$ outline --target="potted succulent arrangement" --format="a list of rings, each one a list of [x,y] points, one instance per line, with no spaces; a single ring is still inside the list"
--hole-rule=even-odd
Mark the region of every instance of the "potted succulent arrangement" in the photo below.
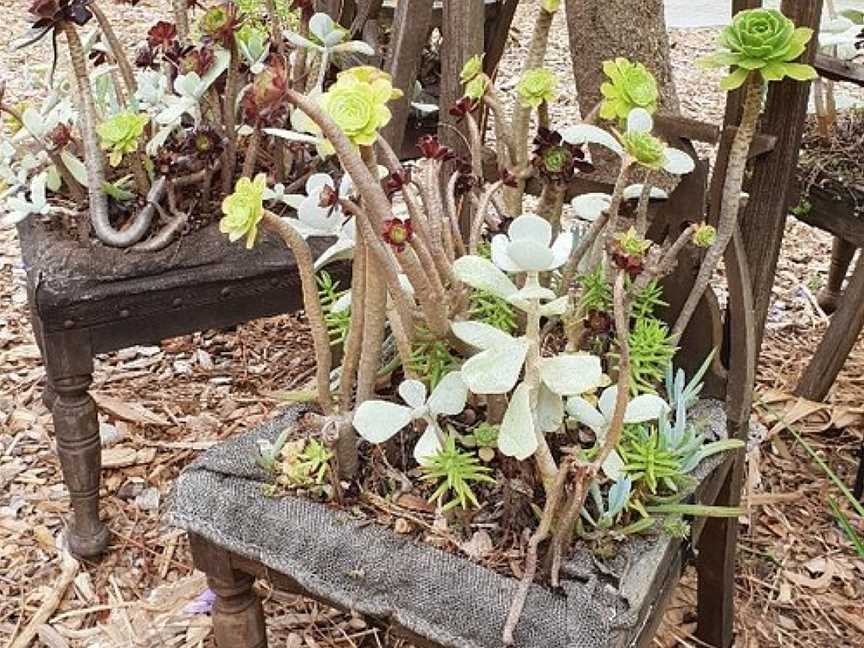
[[[743,117],[732,144],[717,227],[696,220],[659,242],[647,239],[650,200],[665,194],[651,184],[665,175],[682,176],[694,170],[694,161],[654,135],[652,113],[657,107],[657,84],[644,66],[624,59],[607,62],[602,104],[582,122],[554,129],[547,107],[556,99],[556,77],[542,66],[551,20],[560,2],[543,0],[529,56],[517,87],[512,119],[479,57],[467,61],[463,70],[464,97],[452,110],[467,123],[469,155],[463,160],[432,136],[420,140],[421,159],[405,167],[377,132],[388,123],[393,89],[389,76],[369,66],[346,69],[328,86],[307,93],[285,86],[273,100],[323,148],[333,148],[341,169],[333,176],[312,176],[296,216],[281,217],[267,206],[268,175],[244,175],[222,203],[221,231],[253,246],[262,228],[276,233],[296,255],[317,361],[315,384],[286,422],[251,434],[257,456],[205,457],[180,478],[173,518],[176,524],[220,542],[233,533],[201,514],[200,502],[213,494],[217,480],[232,472],[243,478],[231,486],[233,499],[263,474],[272,480],[256,497],[276,496],[277,506],[222,500],[216,508],[263,507],[254,528],[238,530],[231,546],[254,557],[287,555],[281,565],[308,590],[355,609],[406,619],[412,631],[450,645],[493,645],[468,636],[472,631],[513,644],[523,623],[534,644],[553,633],[522,612],[538,613],[536,579],[542,554],[547,556],[548,593],[568,586],[560,574],[575,541],[612,555],[639,535],[687,534],[685,515],[737,515],[740,510],[704,507],[690,501],[707,457],[742,446],[701,422],[698,403],[704,369],[689,379],[673,369],[676,346],[735,231],[747,158],[768,81],[814,78],[815,70],[797,62],[812,34],[773,9],[742,12],[721,35],[722,50],[702,62],[709,67],[733,67],[722,88],[745,88]],[[478,630],[465,610],[464,630],[434,626],[444,612],[433,573],[419,613],[399,601],[380,602],[380,584],[367,581],[363,569],[342,573],[353,554],[382,556],[413,543],[390,532],[364,535],[382,517],[374,505],[406,498],[429,515],[428,529],[449,528],[468,535],[480,528],[501,531],[491,544],[508,539],[524,551],[519,583],[505,588],[510,613]],[[705,250],[704,262],[677,321],[663,323],[656,313],[664,298],[658,282],[674,271],[679,255],[689,246]],[[576,216],[565,220],[564,189],[576,174],[592,172],[587,146],[606,148],[618,161],[613,192],[578,196],[569,207]],[[343,293],[315,273],[329,260],[316,259],[305,239],[323,233],[338,234],[339,257],[352,256],[351,287]],[[496,133],[497,179],[484,179],[478,110],[488,106]],[[470,581],[440,586],[476,588],[478,610],[493,610],[503,591],[473,570]],[[542,192],[532,212],[523,211],[525,183],[532,176],[542,180]],[[445,549],[420,548],[425,567],[449,564]],[[513,509],[513,483],[522,484],[524,510]],[[277,534],[263,545],[256,538],[271,522]],[[526,539],[519,535],[526,515],[535,532]],[[350,518],[366,511],[368,519],[352,527]],[[314,546],[327,546],[326,559]]]
[[[368,45],[354,40],[325,14],[315,14],[309,0],[224,2],[193,11],[201,5],[180,0],[173,3],[174,21],[159,21],[148,30],[146,41],[132,52],[120,42],[99,3],[91,0],[36,0],[31,4],[32,26],[18,44],[25,48],[47,37],[54,40],[55,52],[68,54],[69,74],[60,73],[57,60],[32,72],[45,98],[16,106],[0,95],[6,127],[0,137],[0,175],[5,225],[23,223],[47,237],[107,251],[111,248],[153,254],[168,247],[184,234],[216,223],[222,199],[233,191],[237,179],[265,171],[270,178],[265,199],[273,209],[287,209],[314,170],[328,163],[315,135],[294,127],[289,112],[278,101],[288,85],[313,92],[322,86],[335,56],[372,53]]]

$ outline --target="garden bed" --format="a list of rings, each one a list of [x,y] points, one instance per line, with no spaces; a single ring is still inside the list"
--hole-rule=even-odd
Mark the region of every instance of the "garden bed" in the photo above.
[[[464,648],[500,646],[501,629],[518,580],[503,570],[495,571],[457,549],[441,550],[425,542],[395,533],[390,527],[400,518],[397,505],[391,517],[369,516],[360,506],[341,509],[299,496],[270,497],[263,494],[273,478],[254,461],[260,441],[273,441],[286,426],[293,425],[303,410],[293,409],[267,424],[207,452],[183,473],[176,484],[170,522],[288,578],[301,593],[445,646]],[[662,534],[628,537],[611,556],[601,557],[581,544],[563,566],[561,592],[539,585],[532,585],[523,617],[516,633],[517,646],[569,647],[624,646],[643,629],[667,578],[679,570],[682,541]],[[693,498],[712,497],[710,491],[718,486],[718,468],[729,465],[717,455],[703,462],[693,474],[699,484]],[[726,428],[722,402],[702,400],[693,412],[710,426],[707,436],[724,437]],[[403,519],[416,519],[416,512],[405,510]],[[694,537],[701,526],[694,522]]]

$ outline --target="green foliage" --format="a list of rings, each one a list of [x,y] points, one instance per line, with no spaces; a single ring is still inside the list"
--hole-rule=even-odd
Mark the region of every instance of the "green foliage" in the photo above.
[[[247,249],[252,249],[257,237],[258,225],[263,217],[263,194],[267,185],[266,174],[260,173],[253,180],[243,176],[237,181],[234,193],[225,197],[222,204],[222,211],[224,215],[219,224],[220,232],[228,235],[229,241],[233,242],[245,236]]]
[[[793,62],[802,55],[813,36],[813,30],[808,28],[796,28],[793,22],[776,9],[761,9],[744,10],[735,15],[732,23],[721,32],[720,44],[725,49],[698,61],[703,67],[716,68],[734,67],[733,72],[722,80],[721,88],[729,92],[743,85],[752,72],[759,72],[764,82],[779,81],[787,77],[801,81],[813,80],[819,75],[812,66]]]
[[[457,448],[455,436],[451,434],[447,438],[442,449],[426,463],[421,466],[422,480],[440,482],[433,494],[429,498],[430,503],[449,493],[452,497],[443,507],[444,512],[459,506],[467,510],[470,504],[479,508],[479,503],[475,494],[470,486],[471,482],[478,483],[484,482],[495,483],[489,475],[491,469],[482,465],[479,459],[472,453]]]
[[[663,527],[663,532],[670,537],[681,539],[686,539],[690,537],[691,529],[690,524],[679,515],[671,515],[664,520]]]
[[[265,2],[262,0],[234,0],[238,9],[238,13],[243,22],[258,27],[266,27],[269,20]],[[297,22],[298,12],[292,9],[293,0],[275,0],[276,11],[284,27],[291,27]]]
[[[579,300],[579,311],[586,314],[591,311],[608,312],[612,311],[612,289],[605,277],[605,267],[601,263],[595,269],[587,273],[580,275],[577,279],[582,288]]]
[[[653,317],[657,309],[669,305],[662,299],[663,291],[662,287],[657,280],[652,280],[639,294],[634,297],[632,308],[632,316],[637,320]]]
[[[812,203],[805,198],[802,197],[798,205],[797,205],[791,209],[792,214],[799,218],[805,216],[809,215],[812,210]]]
[[[521,105],[525,108],[532,108],[536,109],[543,103],[551,104],[557,98],[558,84],[558,79],[551,70],[541,67],[525,71],[516,87],[516,91]]]
[[[658,430],[653,426],[632,426],[626,433],[618,449],[624,464],[624,470],[633,481],[643,483],[652,494],[656,494],[661,484],[669,481],[680,482],[684,476],[680,456],[672,450],[663,447]]]
[[[135,197],[135,193],[130,190],[132,178],[130,174],[112,182],[105,181],[102,186],[103,192],[115,200],[122,203],[132,201]]]
[[[496,448],[498,443],[498,437],[500,429],[500,425],[494,425],[484,421],[472,430],[472,437],[477,447]]]
[[[318,486],[323,484],[330,467],[330,462],[333,457],[332,453],[321,443],[314,439],[294,444],[286,444],[282,449],[280,459],[278,463],[280,470],[280,477],[290,485],[301,487]]]
[[[341,344],[346,340],[349,329],[351,317],[350,307],[334,309],[338,301],[350,292],[349,290],[339,290],[339,282],[334,280],[328,271],[321,271],[316,279],[318,286],[319,296],[324,314],[324,320],[332,347]]]
[[[513,335],[516,330],[517,324],[512,305],[503,299],[487,291],[476,290],[471,293],[469,308],[469,314],[472,321],[482,322]]]
[[[434,389],[444,376],[453,371],[458,371],[461,365],[458,359],[452,355],[449,345],[444,341],[432,338],[427,331],[420,331],[413,346],[410,362],[410,369],[416,373],[424,382],[428,382],[430,389]]]
[[[109,152],[109,162],[112,167],[118,166],[126,154],[136,151],[141,137],[150,119],[145,113],[138,114],[129,111],[116,114],[96,127],[102,148]]]
[[[677,349],[674,345],[668,326],[662,321],[653,317],[644,317],[635,319],[629,337],[631,373],[631,390],[634,395],[642,393],[655,393],[656,385],[662,381]],[[614,352],[612,357],[619,357]]]

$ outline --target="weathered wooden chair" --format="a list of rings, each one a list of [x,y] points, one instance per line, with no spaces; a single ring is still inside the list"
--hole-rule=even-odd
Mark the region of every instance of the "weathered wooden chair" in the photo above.
[[[277,421],[206,454],[179,478],[172,515],[174,522],[189,531],[194,560],[216,594],[214,629],[219,648],[261,648],[267,644],[263,607],[251,588],[255,578],[267,578],[274,585],[362,615],[369,621],[422,646],[479,647],[500,646],[500,629],[516,582],[446,553],[397,537],[380,528],[293,497],[275,500],[261,497],[259,481],[268,479],[252,461],[257,438],[272,438],[281,427]],[[733,642],[734,567],[737,519],[694,520],[691,544],[663,536],[632,544],[621,561],[601,565],[586,551],[577,551],[564,569],[567,578],[561,593],[533,586],[516,638],[518,647],[649,646],[669,597],[695,547],[698,578],[698,638],[706,645],[730,648]],[[722,349],[705,385],[713,431],[742,439],[748,435],[756,359],[786,216],[786,201],[776,188],[786,188],[795,169],[808,95],[807,85],[787,82],[771,85],[764,130],[754,144],[750,196],[740,227],[726,257],[729,297],[725,319],[709,292],[682,341],[678,364],[693,366],[712,348]],[[715,174],[710,190],[705,161],[674,190],[653,228],[656,235],[680,227],[696,205],[709,203],[714,216],[723,174]],[[741,497],[743,452],[702,466],[704,478],[695,497],[705,504],[736,505]],[[678,118],[657,120],[670,143],[694,151],[685,136],[720,139],[719,167],[723,166],[742,104],[738,94],[729,97],[724,130]],[[685,259],[667,284],[671,317],[694,279],[696,264]],[[783,11],[802,27],[818,25],[822,0],[804,3],[786,0]],[[735,0],[735,11],[759,5],[751,0]],[[463,0],[444,0],[444,13],[450,5],[469,5]]]

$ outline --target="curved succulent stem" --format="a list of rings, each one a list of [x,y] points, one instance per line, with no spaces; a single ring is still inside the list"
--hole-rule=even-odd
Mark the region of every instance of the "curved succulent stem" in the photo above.
[[[356,402],[358,405],[371,398],[374,394],[375,384],[381,362],[381,353],[385,335],[385,329],[387,314],[387,284],[383,279],[378,260],[373,257],[367,259],[365,282],[365,294],[363,330],[363,344],[361,349],[358,369]]]
[[[751,146],[762,107],[762,94],[763,86],[759,72],[751,73],[747,82],[741,123],[734,137],[729,154],[725,180],[722,192],[716,239],[706,255],[690,293],[672,330],[672,338],[679,339],[687,327],[702,297],[734,234],[738,221],[743,183]]]
[[[132,98],[137,90],[137,84],[132,67],[126,55],[125,50],[113,29],[110,21],[98,5],[94,2],[89,5],[89,8],[96,18],[97,22],[120,72],[129,99]]]
[[[639,236],[644,236],[648,228],[648,211],[650,204],[650,199],[652,186],[650,181],[652,172],[648,171],[645,176],[637,207],[636,222],[635,227]]]
[[[181,42],[185,42],[188,38],[189,34],[188,0],[172,0],[172,9],[178,38]]]
[[[229,47],[230,61],[227,73],[226,86],[222,114],[226,140],[226,144],[223,156],[222,181],[222,189],[224,194],[230,194],[233,183],[237,156],[236,102],[238,90],[240,58],[236,42],[232,37]]]
[[[553,228],[553,234],[556,235],[560,232],[561,226],[561,216],[566,195],[566,186],[561,183],[555,182],[547,182],[544,186],[535,212],[550,223]]]
[[[88,181],[88,194],[90,205],[90,216],[95,234],[104,244],[115,247],[128,247],[136,243],[146,234],[152,219],[152,211],[144,209],[138,214],[130,226],[121,232],[115,229],[110,223],[107,197],[102,188],[105,182],[104,159],[99,143],[95,125],[96,111],[89,80],[83,48],[75,26],[68,22],[63,22],[62,28],[67,40],[71,64],[76,81],[78,106]]]
[[[500,190],[503,186],[503,182],[497,181],[486,187],[481,195],[472,224],[469,239],[469,253],[475,256],[481,239],[483,226],[488,208],[494,194]]]
[[[252,177],[259,154],[262,131],[256,123],[250,139],[247,144],[246,149],[243,168],[241,174],[244,177]]]
[[[345,341],[340,382],[340,406],[342,411],[348,411],[351,407],[351,403],[362,344],[363,323],[365,308],[365,292],[366,260],[368,255],[367,248],[363,241],[363,231],[357,230],[357,242],[352,263],[351,298],[352,302],[350,322],[347,337]]]
[[[264,210],[263,225],[278,235],[294,254],[301,281],[305,311],[310,324],[316,358],[316,380],[318,392],[318,401],[325,415],[331,416],[336,412],[330,386],[330,375],[333,360],[330,345],[330,340],[325,323],[323,310],[314,273],[314,262],[308,245],[294,229],[280,218],[268,210]]]
[[[613,305],[619,353],[617,388],[617,396],[611,421],[604,440],[596,456],[590,465],[581,473],[557,527],[552,545],[552,566],[551,581],[554,587],[558,587],[559,571],[563,555],[569,544],[572,533],[585,502],[588,482],[600,471],[603,464],[618,444],[623,432],[626,409],[630,399],[630,384],[629,317],[626,290],[626,272],[619,270],[616,277],[613,292]]]
[[[531,585],[534,580],[537,570],[539,546],[549,538],[563,497],[569,470],[565,464],[556,476],[554,486],[548,494],[539,525],[529,540],[527,550],[524,573],[514,594],[505,624],[502,638],[504,645],[508,646],[514,644],[514,633],[520,619]]]

